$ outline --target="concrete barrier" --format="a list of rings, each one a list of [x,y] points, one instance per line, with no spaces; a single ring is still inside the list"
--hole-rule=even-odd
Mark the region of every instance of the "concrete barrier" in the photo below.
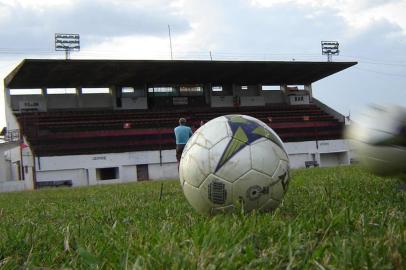
[[[9,192],[22,191],[26,189],[25,182],[23,181],[7,181],[3,182],[0,182],[0,192]]]

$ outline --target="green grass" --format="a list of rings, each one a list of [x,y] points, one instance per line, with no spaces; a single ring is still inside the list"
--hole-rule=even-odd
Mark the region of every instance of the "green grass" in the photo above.
[[[273,213],[240,213],[210,217],[199,215],[192,209],[184,198],[178,181],[165,181],[163,198],[159,201],[161,182],[154,182],[67,189],[52,189],[29,192],[0,194],[0,268],[11,269],[17,268],[130,269],[237,269],[245,268],[270,269],[406,269],[406,193],[398,190],[399,180],[392,178],[380,178],[364,172],[359,167],[342,167],[327,169],[311,169],[294,171],[289,189],[281,206]]]

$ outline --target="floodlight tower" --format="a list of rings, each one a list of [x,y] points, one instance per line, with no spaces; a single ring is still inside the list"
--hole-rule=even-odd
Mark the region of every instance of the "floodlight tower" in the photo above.
[[[65,51],[65,56],[67,61],[70,57],[70,52],[73,51],[80,51],[80,38],[79,34],[64,34],[56,33],[55,36],[55,50],[58,51]]]
[[[327,58],[328,62],[332,62],[332,56],[335,55],[339,55],[339,42],[335,41],[321,41],[322,53],[322,55],[327,55]]]

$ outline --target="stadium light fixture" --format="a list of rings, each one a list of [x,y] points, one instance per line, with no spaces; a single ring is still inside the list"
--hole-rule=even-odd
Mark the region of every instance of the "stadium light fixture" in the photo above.
[[[66,60],[68,60],[70,55],[71,50],[72,51],[80,51],[80,38],[79,34],[66,34],[56,33],[55,36],[55,50],[58,51],[65,51]]]
[[[327,58],[328,62],[332,62],[332,56],[335,55],[339,55],[339,42],[335,41],[321,41],[322,53],[322,55],[327,55]]]

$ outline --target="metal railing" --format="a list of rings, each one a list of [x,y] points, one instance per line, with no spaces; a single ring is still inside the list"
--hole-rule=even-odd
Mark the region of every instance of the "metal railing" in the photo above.
[[[20,141],[20,131],[19,129],[16,129],[12,130],[7,130],[7,131],[4,137],[5,141],[10,142],[16,142]]]

